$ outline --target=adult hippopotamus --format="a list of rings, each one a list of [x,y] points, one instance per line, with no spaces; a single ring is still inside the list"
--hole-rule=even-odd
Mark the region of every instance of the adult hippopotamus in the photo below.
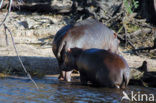
[[[129,81],[130,77],[130,70],[128,65],[126,61],[123,57],[118,55],[118,54],[107,51],[103,49],[89,49],[85,50],[78,48],[72,48],[68,50],[64,57],[64,66],[69,67],[72,69],[76,68],[80,73],[80,77],[81,83],[86,85],[89,80],[92,83],[97,85],[109,87],[124,88],[126,87]]]
[[[53,52],[57,59],[60,71],[60,74],[59,79],[64,79],[64,78],[66,74],[66,80],[69,81],[71,80],[70,73],[71,75],[71,71],[67,72],[64,72],[64,68],[62,64],[63,64],[64,60],[64,54],[67,50],[67,48],[71,48],[76,47],[85,49],[94,48],[98,48],[102,49],[109,50],[112,52],[118,52],[119,39],[118,41],[117,36],[117,35],[114,31],[110,29],[100,22],[96,20],[92,19],[87,19],[80,22],[78,22],[72,25],[67,25],[62,28],[57,32],[55,36],[52,44],[52,48]]]

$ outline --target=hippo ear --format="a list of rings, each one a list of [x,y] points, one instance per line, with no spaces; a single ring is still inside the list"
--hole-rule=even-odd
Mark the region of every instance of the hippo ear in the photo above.
[[[117,33],[114,33],[114,38],[117,38]]]

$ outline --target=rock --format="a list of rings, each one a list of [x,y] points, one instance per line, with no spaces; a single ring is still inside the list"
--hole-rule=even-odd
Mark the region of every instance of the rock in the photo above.
[[[144,74],[142,78],[140,79],[144,80],[142,81],[148,85],[146,86],[152,87],[156,87],[156,81],[155,83],[156,77],[156,72],[148,72],[144,73]]]
[[[43,16],[35,15],[29,16],[29,15],[31,14],[27,14],[28,16],[27,16],[20,14],[22,15],[19,15],[13,12],[10,13],[10,18],[13,18],[11,19],[7,19],[6,24],[14,36],[22,36],[33,37],[35,36],[39,38],[40,37],[45,37],[50,35],[54,35],[58,30],[60,28],[64,25],[61,20],[63,19],[62,16],[58,15],[60,16],[56,16],[50,17],[52,16]],[[0,31],[3,31],[1,32],[0,33],[0,37],[5,36],[5,32],[3,27],[3,25],[1,29],[0,27]],[[0,21],[2,21],[4,17],[4,15],[0,15]],[[1,13],[4,14],[6,13]]]
[[[139,70],[135,69],[131,69],[131,79],[129,83],[131,85],[136,85],[148,87],[156,87],[156,82],[155,84],[156,76],[156,72],[140,72]]]

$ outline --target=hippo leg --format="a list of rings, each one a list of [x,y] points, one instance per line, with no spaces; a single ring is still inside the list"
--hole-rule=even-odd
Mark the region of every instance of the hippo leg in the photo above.
[[[65,71],[62,70],[63,67],[61,63],[59,61],[59,71],[60,73],[58,79],[62,81],[65,80]]]
[[[65,78],[67,82],[71,82],[71,77],[72,71],[68,71],[66,72],[65,73]]]
[[[86,76],[87,75],[85,75],[80,72],[80,80],[82,85],[87,85],[87,81],[88,83]]]
[[[66,72],[65,71],[61,71],[59,75],[58,79],[62,81],[65,80],[65,74]]]

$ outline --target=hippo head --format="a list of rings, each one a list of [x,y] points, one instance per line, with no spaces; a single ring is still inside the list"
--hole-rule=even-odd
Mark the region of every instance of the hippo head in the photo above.
[[[64,56],[64,63],[65,71],[69,71],[75,69],[77,69],[76,62],[77,59],[83,50],[79,48],[68,48],[68,49]]]

